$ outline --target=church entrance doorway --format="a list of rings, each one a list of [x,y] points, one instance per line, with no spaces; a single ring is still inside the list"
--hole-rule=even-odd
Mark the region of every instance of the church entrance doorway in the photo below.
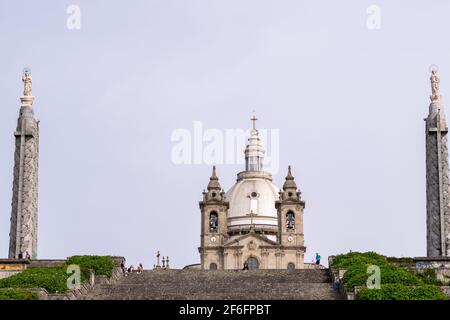
[[[258,270],[259,268],[259,261],[254,257],[249,257],[247,260],[248,269],[251,270]]]

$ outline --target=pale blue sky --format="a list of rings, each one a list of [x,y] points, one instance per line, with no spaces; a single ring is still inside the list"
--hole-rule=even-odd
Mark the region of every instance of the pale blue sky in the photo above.
[[[424,119],[427,113],[430,90],[428,66],[433,63],[439,65],[444,103],[450,95],[450,44],[446,33],[450,28],[450,3],[446,1],[236,1],[169,1],[40,1],[0,0],[0,256],[7,257],[15,127],[22,87],[21,72],[24,66],[30,67],[33,74],[36,116],[41,120],[39,190],[39,258],[60,258],[76,254],[110,254],[126,256],[131,263],[141,262],[148,267],[153,266],[155,250],[170,256],[175,267],[198,262],[200,219],[198,204],[212,169],[207,165],[174,165],[171,160],[171,133],[178,128],[192,129],[194,121],[202,121],[204,128],[249,128],[252,110],[256,109],[260,127],[280,130],[280,170],[273,178],[281,186],[290,163],[306,204],[305,219],[306,260],[311,261],[316,250],[324,257],[349,250],[372,250],[394,256],[422,256],[426,253]],[[242,165],[218,165],[218,174],[223,188],[230,189]],[[368,30],[366,8],[373,3],[381,7],[381,30]],[[66,9],[72,3],[81,7],[81,30],[68,30]]]

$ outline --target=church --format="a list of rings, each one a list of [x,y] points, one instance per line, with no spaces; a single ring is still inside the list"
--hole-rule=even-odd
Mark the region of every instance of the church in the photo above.
[[[236,182],[226,193],[221,186],[214,166],[207,188],[203,193],[203,200],[199,203],[201,214],[201,238],[199,250],[202,270],[233,270],[242,269],[245,265],[249,269],[302,269],[308,266],[304,261],[305,250],[303,228],[303,213],[305,206],[289,166],[287,175],[281,191],[273,182],[271,173],[264,171],[263,166],[265,151],[256,128],[254,116],[253,125],[245,152],[245,171],[238,173]]]

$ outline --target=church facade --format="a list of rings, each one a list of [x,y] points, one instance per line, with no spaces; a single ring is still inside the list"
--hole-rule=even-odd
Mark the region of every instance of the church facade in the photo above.
[[[303,213],[305,205],[291,172],[290,166],[283,186],[281,190],[272,182],[272,174],[263,170],[263,161],[265,152],[260,139],[258,131],[253,124],[248,144],[245,150],[245,171],[238,173],[236,183],[226,192],[222,189],[214,166],[207,189],[203,194],[203,200],[199,202],[201,214],[201,237],[199,250],[202,270],[234,270],[241,269],[246,266],[250,269],[300,269],[305,268],[304,259],[305,250],[303,228]]]

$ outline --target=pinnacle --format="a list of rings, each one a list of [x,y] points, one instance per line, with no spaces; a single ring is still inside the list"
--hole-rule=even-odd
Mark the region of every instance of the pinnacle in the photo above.
[[[210,178],[210,181],[207,187],[208,190],[217,189],[215,190],[220,190],[221,188],[220,184],[218,180],[219,180],[216,174],[216,168],[217,167],[213,166],[212,174]]]
[[[291,167],[289,164],[288,169],[288,173],[285,179],[285,182],[283,186],[283,190],[289,189],[293,189],[297,190],[297,186],[294,180],[294,178],[291,171]]]

